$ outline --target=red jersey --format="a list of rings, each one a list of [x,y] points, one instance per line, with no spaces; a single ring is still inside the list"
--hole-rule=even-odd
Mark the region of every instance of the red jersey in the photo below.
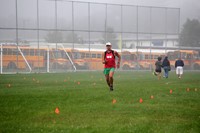
[[[105,57],[104,58],[106,62],[104,66],[104,68],[115,68],[116,66],[115,62],[115,58],[114,51],[105,51]]]

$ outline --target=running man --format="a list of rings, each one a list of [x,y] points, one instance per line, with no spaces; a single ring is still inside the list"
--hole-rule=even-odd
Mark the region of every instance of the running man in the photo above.
[[[121,56],[116,51],[112,50],[112,45],[109,41],[107,44],[106,42],[106,49],[107,49],[102,55],[102,62],[104,65],[104,72],[107,84],[109,87],[111,92],[112,90],[113,92],[113,77],[116,66],[115,60],[115,56],[117,56],[118,57],[117,68],[121,67],[120,66]]]

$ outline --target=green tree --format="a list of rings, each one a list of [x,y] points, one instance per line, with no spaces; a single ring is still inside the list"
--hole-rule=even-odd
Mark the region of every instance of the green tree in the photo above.
[[[74,34],[72,33],[71,33],[67,35],[66,38],[66,42],[69,43],[73,43],[74,40],[74,43],[83,43],[83,38],[78,36],[75,32]]]
[[[198,20],[194,19],[193,20],[187,19],[187,20],[183,26],[183,27],[180,34],[180,45],[183,46],[192,47],[190,46],[195,47],[200,47],[200,22]]]
[[[62,43],[63,41],[63,37],[61,32],[57,31],[58,32],[54,31],[52,32],[48,32],[47,37],[46,35],[45,40],[49,43]]]
[[[109,27],[107,27],[106,32],[105,34],[104,32],[102,36],[105,41],[101,42],[103,43],[110,42],[111,43],[113,48],[118,48],[117,41],[117,37],[115,33],[114,32],[113,28]]]

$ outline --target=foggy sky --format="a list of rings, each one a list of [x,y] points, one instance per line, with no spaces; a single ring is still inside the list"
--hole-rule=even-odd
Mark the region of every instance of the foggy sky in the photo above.
[[[68,1],[82,1],[87,2],[110,3],[117,4],[134,5],[164,7],[169,7],[180,8],[181,20],[180,22],[181,26],[185,22],[187,18],[200,20],[200,4],[199,0],[57,0],[57,10],[58,16],[57,20],[58,29],[65,29],[72,30],[72,5],[69,4],[72,2],[65,2]],[[37,28],[37,10],[36,6],[37,4],[37,0],[18,0],[18,22],[19,28]],[[165,33],[164,25],[163,10],[154,10],[154,14],[152,17],[152,23],[150,26],[148,10],[144,11],[138,11],[142,14],[139,14],[139,31],[147,33],[153,30],[152,33]],[[46,29],[55,29],[55,5],[54,0],[39,0],[39,28]],[[11,28],[16,27],[16,17],[15,0],[0,0],[0,27]],[[83,30],[88,29],[88,11],[87,4],[83,4],[83,5],[75,3],[74,6],[74,30]],[[105,6],[99,4],[96,6],[92,5],[91,10],[91,18],[90,29],[96,31],[100,31],[105,29]],[[108,7],[108,17],[107,26],[112,27],[117,31],[121,31],[120,14],[118,11],[120,11],[120,8],[115,6],[116,7]],[[136,31],[136,17],[134,17],[135,10],[126,8],[126,12],[131,12],[122,15],[126,18],[123,25],[123,31],[128,32]],[[172,12],[170,15],[169,23],[167,30],[169,30],[169,33],[177,33],[178,21],[176,12]],[[8,33],[2,30],[0,33],[0,38],[12,38],[16,32],[7,31]],[[24,35],[36,36],[36,31],[30,33],[23,31],[24,32],[19,32],[19,36],[26,36]],[[46,35],[45,31],[43,35]]]
[[[187,18],[194,19],[194,18],[200,20],[200,0],[56,0],[59,1],[80,1],[89,2],[108,3],[132,5],[152,6],[165,7],[169,7],[180,8],[180,24],[181,26],[185,22]],[[4,5],[3,3],[7,1],[7,3],[12,3],[8,6],[10,7],[0,6],[0,16],[3,18],[8,17],[12,18],[15,16],[7,16],[7,14],[3,12],[15,12],[15,8],[14,10],[15,5],[13,5],[13,0],[3,0],[2,3]],[[48,15],[52,15],[53,12],[54,14],[53,6],[54,8],[53,2],[52,2],[50,6],[48,5],[46,9],[44,5],[48,2],[47,0],[46,2],[41,0],[40,2],[45,3],[41,5],[41,9],[46,10],[50,13],[48,14],[39,14],[46,19],[47,16],[48,18]],[[27,15],[30,16],[36,16],[36,8],[34,7],[29,6],[28,9],[31,9],[26,13],[27,12],[18,12],[21,14],[25,16],[27,16],[26,14],[28,13],[31,15]],[[29,5],[36,5],[36,0],[32,1],[33,0],[18,0],[18,5],[21,5],[22,1],[24,7],[24,4]],[[62,3],[63,5],[64,6],[68,8],[67,6],[69,5]],[[50,1],[54,1],[55,0],[50,0]],[[19,11],[21,7],[19,7]],[[67,11],[64,12],[67,13]],[[82,9],[77,9],[80,10]]]
[[[181,25],[185,22],[187,18],[193,19],[197,19],[200,20],[200,0],[71,0],[74,1],[84,1],[91,2],[108,3],[126,4],[136,5],[149,6],[170,7],[179,8],[180,8],[181,16]]]

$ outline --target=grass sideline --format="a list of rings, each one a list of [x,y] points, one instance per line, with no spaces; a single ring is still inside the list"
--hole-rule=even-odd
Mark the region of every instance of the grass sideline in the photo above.
[[[169,78],[158,81],[159,80],[149,72],[116,72],[115,77],[114,92],[110,92],[104,80],[103,72],[75,72],[77,73],[53,74],[27,74],[5,75],[0,75],[0,133],[34,132],[37,133],[41,132],[48,133],[65,133],[69,132],[82,133],[101,132],[109,133],[118,132],[122,133],[135,132],[144,133],[148,132],[169,133],[184,133],[188,132],[193,133],[200,133],[200,72],[185,72],[183,79],[179,80],[172,71]],[[58,107],[60,112],[58,115],[54,111]],[[143,98],[143,103],[139,103],[140,98]],[[154,99],[150,99],[151,95],[153,95]],[[113,103],[112,103],[113,99],[117,100]],[[170,95],[170,89],[173,91]]]

